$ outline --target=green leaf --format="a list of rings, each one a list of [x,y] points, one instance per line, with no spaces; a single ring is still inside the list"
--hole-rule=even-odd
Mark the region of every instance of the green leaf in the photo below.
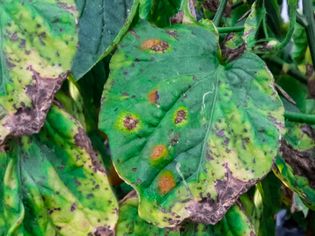
[[[250,219],[255,220],[255,227],[257,236],[265,236],[274,235],[276,226],[276,215],[282,207],[281,202],[281,183],[272,172],[267,175],[268,176],[256,185],[256,189],[253,201],[255,206],[254,209],[254,214],[252,214]]]
[[[188,218],[198,222],[214,224],[222,218],[229,207],[234,204],[238,197],[270,171],[273,159],[277,152],[278,142],[283,125],[283,106],[273,87],[273,79],[264,62],[252,53],[246,52],[237,59],[226,64],[220,63],[220,53],[216,34],[207,27],[196,25],[177,25],[170,28],[160,29],[146,23],[139,23],[122,41],[110,64],[111,73],[104,90],[99,128],[108,135],[114,163],[119,175],[136,189],[140,197],[139,213],[142,218],[161,227],[173,226]]]
[[[237,205],[232,206],[223,219],[217,224],[215,226],[199,224],[188,222],[185,223],[179,227],[171,229],[162,229],[150,224],[143,220],[138,216],[138,199],[134,194],[129,194],[131,195],[124,199],[121,205],[119,219],[116,228],[116,236],[127,235],[132,235],[136,236],[147,235],[154,235],[158,236],[167,235],[173,236],[178,235],[184,235],[189,236],[193,235],[204,236],[219,236],[223,235],[228,236],[250,236],[255,235],[253,227],[246,215],[243,213],[242,208]]]
[[[0,199],[3,203],[0,207],[0,235],[86,235],[90,233],[94,235],[102,235],[112,233],[118,217],[116,199],[109,185],[105,171],[99,158],[93,150],[90,141],[79,123],[66,113],[54,105],[48,114],[46,122],[40,134],[11,141],[8,152],[1,152],[0,157]]]
[[[95,0],[87,2],[84,0],[75,0],[80,13],[79,24],[79,47],[73,64],[72,71],[76,80],[78,80],[84,75],[99,61],[111,52],[116,46],[129,28],[137,12],[139,1],[137,0]]]
[[[315,138],[314,131],[311,127],[304,124],[299,124],[287,122],[288,131],[281,145],[280,154],[277,156],[273,170],[277,177],[290,189],[298,194],[299,196],[307,206],[314,210],[315,208],[315,180],[314,176],[315,166]]]
[[[77,17],[76,7],[73,0],[64,0],[20,1],[5,0],[0,2],[0,145],[5,140],[7,136],[20,136],[26,134],[31,134],[39,131],[43,124],[48,110],[55,92],[59,89],[62,82],[67,76],[67,74],[71,67],[73,57],[76,51],[77,41],[76,23]]]
[[[293,37],[293,46],[291,54],[293,61],[299,64],[303,63],[308,45],[306,33],[305,28],[297,23],[296,23],[294,32]]]
[[[174,17],[179,10],[180,10],[182,2],[186,2],[182,0],[165,0],[161,1],[157,0],[140,0],[140,4],[139,13],[141,19],[145,19],[156,24],[157,25],[161,27],[165,26],[169,26],[171,22],[171,17]]]

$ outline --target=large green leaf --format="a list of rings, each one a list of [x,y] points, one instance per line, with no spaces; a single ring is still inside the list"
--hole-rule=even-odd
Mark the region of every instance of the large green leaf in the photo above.
[[[62,82],[66,78],[72,62],[76,49],[77,44],[76,19],[76,8],[73,0],[18,1],[6,0],[0,1],[0,144],[5,140],[8,135],[17,136],[38,132],[44,121],[54,95],[59,88]]]
[[[104,168],[92,148],[90,141],[77,121],[60,109],[53,106],[47,117],[47,121],[39,134],[29,137],[23,137],[10,143],[9,151],[0,153],[0,202],[0,235],[86,235],[90,233],[94,235],[108,235],[112,233],[118,217],[117,203],[109,185]]]
[[[110,64],[111,73],[105,88],[99,127],[108,134],[113,160],[117,170],[123,179],[136,189],[140,197],[139,214],[146,220],[160,226],[173,226],[187,218],[200,222],[213,224],[219,221],[237,198],[270,171],[273,159],[277,152],[278,142],[283,125],[283,106],[273,87],[273,79],[264,62],[252,53],[245,53],[237,59],[226,64],[221,63],[217,35],[207,27],[196,25],[177,25],[170,28],[160,29],[144,22],[137,25],[122,41]]]
[[[116,236],[127,235],[141,236],[144,235],[152,235],[157,236],[168,235],[172,236],[179,235],[184,235],[189,236],[193,235],[200,236],[222,236],[220,235],[229,236],[251,236],[255,235],[253,227],[251,223],[247,217],[242,210],[241,206],[235,205],[229,210],[225,216],[219,223],[214,226],[210,225],[206,225],[188,222],[185,223],[179,227],[171,229],[162,229],[150,224],[143,220],[138,216],[138,201],[137,197],[131,195],[126,198],[122,203],[120,209],[120,213],[118,223],[116,227]]]
[[[78,51],[73,64],[72,71],[76,80],[80,79],[84,75],[101,59],[109,53],[116,45],[127,31],[132,21],[136,14],[139,0],[95,0],[91,1],[81,0],[76,0],[77,6],[80,13],[79,24],[79,44]]]
[[[307,206],[314,210],[315,208],[315,180],[314,176],[315,166],[315,138],[314,131],[311,127],[304,124],[288,123],[286,124],[288,131],[281,145],[281,152],[277,157],[275,163],[274,172],[278,177],[288,188],[297,193]]]

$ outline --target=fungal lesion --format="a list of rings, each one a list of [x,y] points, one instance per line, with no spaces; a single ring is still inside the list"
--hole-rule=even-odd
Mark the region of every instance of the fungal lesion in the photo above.
[[[137,115],[130,113],[124,113],[119,116],[117,121],[116,124],[117,128],[120,130],[128,132],[134,132],[139,130],[140,126],[140,121]]]
[[[174,114],[174,122],[176,126],[181,126],[186,124],[188,120],[188,113],[187,108],[183,107],[181,107],[177,109]]]
[[[142,42],[141,47],[144,50],[150,50],[157,53],[163,53],[167,50],[169,49],[169,44],[165,41],[158,39],[149,39]]]
[[[161,144],[154,146],[151,153],[151,160],[156,161],[166,157],[168,155],[168,151],[166,146],[162,144]]]
[[[176,182],[173,173],[170,171],[165,171],[159,176],[158,183],[158,189],[160,194],[163,195],[167,194],[169,192],[176,186]]]
[[[157,90],[151,90],[153,91],[149,92],[147,98],[148,96],[148,101],[152,104],[157,104],[159,99],[159,94]]]
[[[123,123],[124,127],[128,130],[133,130],[133,129],[137,128],[137,126],[139,122],[138,120],[131,115],[127,115],[124,119]]]

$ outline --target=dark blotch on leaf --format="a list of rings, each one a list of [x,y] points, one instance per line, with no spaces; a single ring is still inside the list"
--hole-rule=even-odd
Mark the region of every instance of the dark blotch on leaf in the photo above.
[[[186,112],[184,110],[181,110],[177,111],[175,119],[175,123],[177,124],[183,122],[185,119],[186,121]]]
[[[129,130],[132,130],[136,128],[138,123],[139,123],[139,121],[131,116],[129,115],[127,115],[124,120],[123,123],[124,121],[124,127]]]

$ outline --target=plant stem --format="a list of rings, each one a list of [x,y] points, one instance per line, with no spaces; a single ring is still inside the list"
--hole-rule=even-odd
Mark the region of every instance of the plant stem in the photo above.
[[[313,64],[314,68],[315,66],[315,21],[314,17],[312,0],[303,0],[303,13],[305,18],[307,22],[307,26],[305,27],[307,35],[310,51]]]
[[[293,112],[286,111],[284,115],[284,116],[287,120],[300,123],[315,124],[315,115],[311,114],[309,114]]]
[[[303,16],[298,13],[297,14],[297,20],[296,18],[298,24],[299,23],[302,27],[306,28],[308,24],[304,16]]]
[[[240,32],[244,30],[244,26],[235,26],[233,27],[219,27],[217,28],[219,33],[225,33],[236,32]]]
[[[222,17],[224,11],[227,3],[229,1],[227,0],[220,0],[220,3],[215,15],[213,19],[213,21],[214,25],[218,26]]]

